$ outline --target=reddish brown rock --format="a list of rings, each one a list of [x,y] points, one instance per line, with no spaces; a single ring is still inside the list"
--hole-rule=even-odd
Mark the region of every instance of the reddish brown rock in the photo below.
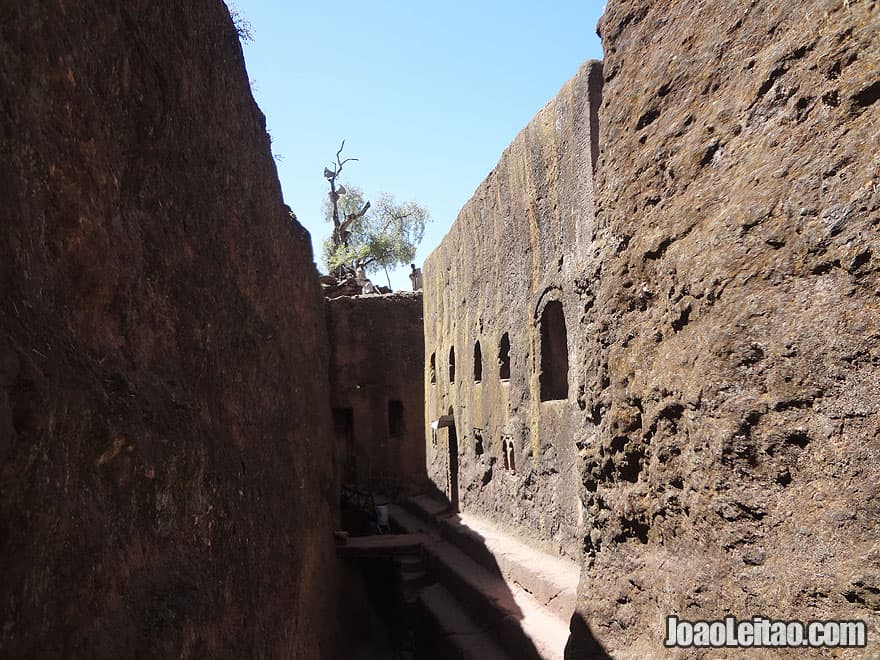
[[[127,657],[316,658],[330,651],[321,641],[334,620],[332,538],[337,503],[327,378],[328,354],[323,303],[306,232],[289,218],[281,198],[263,117],[251,96],[236,32],[223,3],[150,1],[81,3],[34,0],[0,8],[0,328],[0,653],[5,657],[123,658]]]
[[[878,650],[880,594],[880,377],[880,242],[877,235],[880,203],[879,10],[875,1],[698,3],[619,0],[610,2],[600,28],[606,51],[601,110],[589,112],[598,90],[581,71],[517,137],[425,264],[427,417],[440,427],[426,438],[430,480],[467,513],[489,518],[528,541],[576,557],[583,551],[583,569],[567,657],[661,657],[675,653],[663,648],[667,613],[694,620],[763,615],[780,619],[864,619],[872,646],[840,654],[855,658]]]
[[[422,380],[424,356],[422,293],[399,292],[394,294],[341,297],[327,301],[327,323],[331,346],[330,383],[337,447],[344,481],[349,484],[361,484],[388,496],[423,491],[426,484],[424,438],[424,414]]]
[[[578,612],[601,643],[622,657],[659,657],[666,613],[693,619],[762,615],[786,619],[866,619],[873,647],[840,654],[858,658],[879,650],[880,536],[880,378],[880,243],[878,239],[880,116],[878,112],[880,9],[874,1],[842,1],[701,3],[612,0],[600,25],[606,57],[597,172],[597,224],[585,273],[596,299],[579,332],[588,332],[587,405],[599,427],[583,452],[583,494],[589,528]]]

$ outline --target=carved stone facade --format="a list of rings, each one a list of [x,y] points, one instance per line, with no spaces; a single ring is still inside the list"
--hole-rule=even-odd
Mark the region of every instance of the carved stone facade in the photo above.
[[[583,565],[567,658],[593,657],[603,647],[615,656],[652,657],[659,653],[663,613],[687,613],[690,619],[747,618],[866,620],[876,655],[880,582],[880,452],[878,208],[878,7],[876,2],[707,3],[610,0],[599,27],[607,59],[584,68],[512,143],[425,264],[427,462],[430,480],[462,511],[483,516],[532,542],[578,559]]]
[[[348,484],[368,485],[385,494],[422,492],[426,485],[423,435],[424,415],[422,377],[424,360],[422,294],[417,292],[400,292],[395,294],[342,297],[327,301],[327,322],[331,348],[330,374],[331,394],[337,454],[340,458],[343,481]]]
[[[576,330],[584,311],[576,273],[589,245],[593,211],[592,163],[596,154],[597,110],[601,95],[601,63],[589,61],[516,138],[499,163],[462,210],[447,236],[425,262],[426,448],[428,471],[432,484],[462,510],[485,514],[526,540],[576,559],[580,557],[582,513],[579,501],[578,445],[593,426],[583,409],[583,376],[569,365],[584,363],[583,342]]]

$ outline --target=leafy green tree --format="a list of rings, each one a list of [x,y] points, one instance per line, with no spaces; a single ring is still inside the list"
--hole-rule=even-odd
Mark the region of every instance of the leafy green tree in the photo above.
[[[324,218],[334,224],[333,234],[324,242],[324,260],[328,270],[340,274],[346,270],[353,272],[360,266],[368,274],[384,270],[390,287],[389,268],[410,263],[414,260],[417,248],[423,237],[426,223],[431,220],[428,211],[415,202],[398,203],[392,196],[386,193],[381,194],[374,205],[364,199],[363,191],[357,186],[343,184],[337,180],[344,164],[354,159],[340,160],[341,146],[333,169],[325,168],[324,174],[332,188],[324,205]]]

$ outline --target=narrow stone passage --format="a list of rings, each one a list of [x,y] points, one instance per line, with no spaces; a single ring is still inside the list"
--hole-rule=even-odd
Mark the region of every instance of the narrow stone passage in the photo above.
[[[706,658],[738,641],[725,623],[821,624],[826,639],[797,649],[797,657],[880,657],[880,119],[880,1],[870,0],[751,1],[609,0],[599,27],[606,59],[587,62],[515,137],[412,279],[414,291],[377,294],[357,275],[340,283],[316,272],[310,237],[283,199],[269,133],[243,59],[241,25],[222,0],[105,2],[26,1],[0,8],[0,424],[0,658],[372,660]],[[696,626],[728,635],[696,641]],[[857,627],[847,644],[841,638],[840,621]],[[742,649],[742,657],[765,657],[765,648]]]

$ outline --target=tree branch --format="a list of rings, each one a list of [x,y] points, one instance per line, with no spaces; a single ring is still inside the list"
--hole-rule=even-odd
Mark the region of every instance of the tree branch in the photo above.
[[[340,157],[345,145],[345,140],[343,139],[339,149],[336,153],[336,166],[332,172],[332,176],[328,177],[330,188],[330,195],[332,207],[332,218],[334,226],[333,239],[335,246],[344,243],[344,230],[354,220],[347,218],[344,222],[340,222],[339,218],[338,203],[339,196],[336,191],[336,179],[341,174],[344,164],[350,161],[357,161],[357,158],[347,158],[340,161]],[[363,215],[369,207],[369,202],[366,206],[354,219]],[[328,170],[325,168],[325,177]]]
[[[341,173],[343,165],[347,162],[352,161],[357,161],[357,158],[347,158],[344,160],[340,161],[340,156],[345,144],[344,138],[340,147],[336,154],[337,167],[334,175],[334,179]]]
[[[392,223],[396,221],[401,222],[414,215],[413,211],[397,215],[393,213],[389,214],[389,218],[382,228],[382,233],[388,230]]]
[[[364,216],[371,207],[371,203],[368,200],[364,205],[362,209],[357,213],[348,215],[345,220],[341,223],[340,227],[340,231],[344,231],[356,220]]]

